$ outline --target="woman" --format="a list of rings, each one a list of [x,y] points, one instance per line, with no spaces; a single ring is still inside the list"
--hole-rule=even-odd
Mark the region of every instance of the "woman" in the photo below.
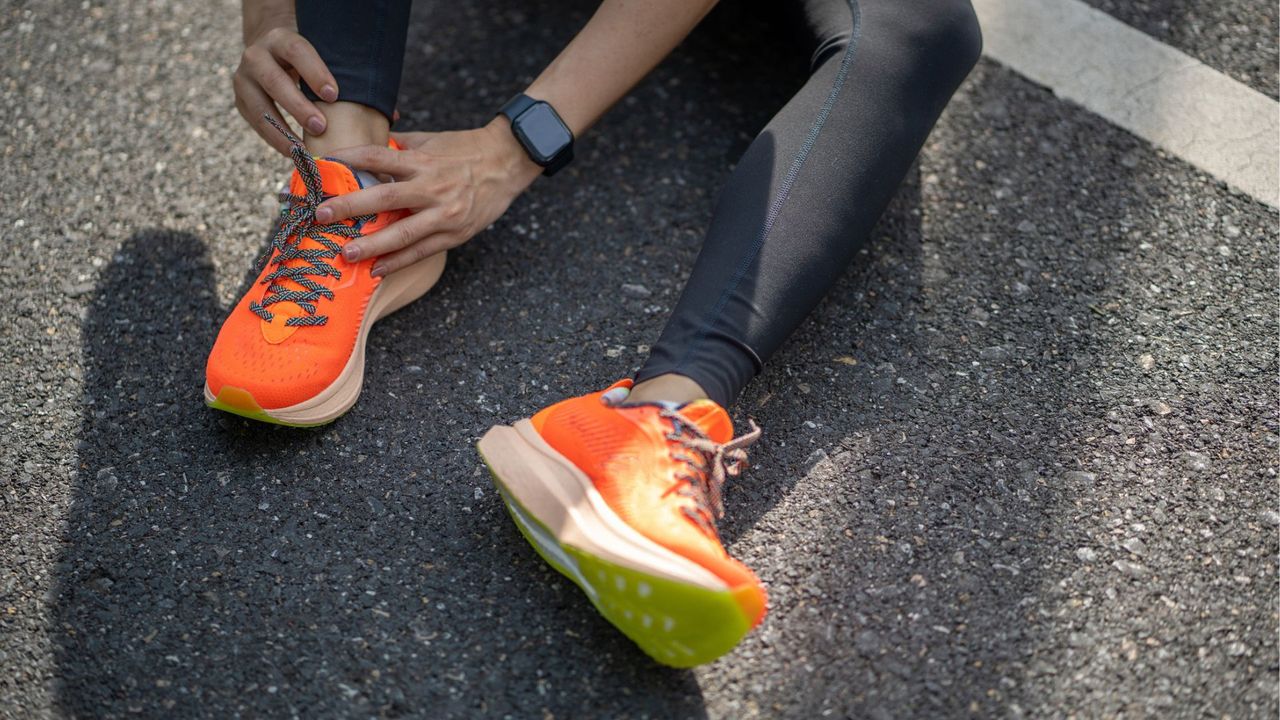
[[[493,427],[479,445],[517,525],[546,560],[581,586],[600,612],[659,662],[677,666],[697,665],[725,653],[765,616],[765,593],[753,572],[726,554],[716,531],[722,483],[741,468],[758,427],[736,439],[725,409],[829,289],[868,236],[948,100],[979,57],[981,39],[969,0],[798,0],[811,31],[813,51],[808,79],[746,150],[721,193],[701,253],[667,326],[638,374],[604,390],[563,401],[511,426]],[[541,174],[552,174],[572,160],[572,142],[670,52],[714,5],[714,0],[605,0],[585,27],[537,79],[480,129],[434,133],[390,133],[404,52],[410,0],[297,0],[296,16],[291,0],[245,0],[244,57],[235,77],[236,104],[250,125],[296,164],[281,222],[259,278],[225,323],[208,361],[206,399],[214,407],[275,423],[310,425],[331,421],[354,404],[362,383],[365,338],[373,322],[427,292],[443,270],[445,254],[489,225]],[[281,108],[306,128],[303,142],[284,129]]]

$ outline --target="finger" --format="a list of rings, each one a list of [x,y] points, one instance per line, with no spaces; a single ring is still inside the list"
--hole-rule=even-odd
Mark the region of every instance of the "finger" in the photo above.
[[[270,115],[287,127],[274,104],[266,93],[252,81],[237,74],[233,82],[235,87],[236,105],[237,109],[252,129],[277,151],[286,156],[291,155],[291,146],[287,139],[264,119],[264,114]]]
[[[319,205],[316,211],[316,220],[327,223],[359,216],[408,207],[406,191],[402,184],[391,183],[376,186],[332,198]]]
[[[438,230],[439,215],[437,211],[429,209],[406,217],[377,232],[346,244],[343,249],[343,257],[349,262],[356,262],[360,260],[384,255],[401,250],[434,233]]]
[[[317,135],[323,133],[326,127],[326,119],[317,106],[308,100],[287,73],[272,61],[258,68],[255,72],[255,78],[263,89],[281,106],[311,133]]]
[[[412,246],[380,258],[370,273],[376,277],[382,276],[414,264],[453,247],[457,245],[457,236],[450,233],[438,233],[423,239]]]
[[[344,162],[350,166],[375,173],[387,173],[398,180],[413,172],[414,166],[406,160],[406,154],[384,146],[367,145],[342,149],[328,153],[326,157]]]
[[[272,53],[295,70],[306,84],[321,100],[332,103],[338,100],[338,86],[336,80],[312,44],[300,35],[290,34],[272,45]]]

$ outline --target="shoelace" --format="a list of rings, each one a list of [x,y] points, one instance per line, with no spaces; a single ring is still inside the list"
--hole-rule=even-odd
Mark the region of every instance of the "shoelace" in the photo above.
[[[279,302],[293,302],[305,311],[307,315],[289,317],[284,324],[292,326],[318,326],[327,323],[328,316],[317,314],[316,303],[321,299],[334,299],[334,292],[313,280],[310,276],[341,278],[341,272],[328,262],[341,252],[342,247],[328,235],[352,239],[360,236],[359,224],[374,219],[374,215],[357,216],[348,221],[320,224],[315,220],[315,210],[324,199],[321,177],[317,163],[299,139],[272,117],[265,114],[266,120],[289,140],[293,163],[307,190],[306,195],[296,195],[286,191],[281,194],[282,208],[277,229],[266,252],[259,261],[260,267],[269,262],[277,268],[264,277],[262,282],[268,285],[261,303],[255,301],[250,304],[250,310],[267,322],[271,322],[275,315],[267,308]],[[302,239],[312,239],[322,247],[302,249]],[[303,289],[292,289],[281,282],[288,281]],[[295,260],[305,261],[306,265],[289,266]]]
[[[668,440],[678,442],[697,456],[696,458],[681,454],[673,456],[687,464],[693,472],[681,478],[686,482],[678,492],[695,500],[696,511],[685,507],[684,512],[689,518],[705,530],[718,537],[715,521],[723,517],[722,489],[727,477],[737,477],[747,466],[747,454],[745,448],[755,442],[761,435],[761,429],[753,420],[749,421],[752,430],[724,444],[714,442],[695,424],[675,410],[664,409],[659,414],[672,423],[672,432],[666,435]]]

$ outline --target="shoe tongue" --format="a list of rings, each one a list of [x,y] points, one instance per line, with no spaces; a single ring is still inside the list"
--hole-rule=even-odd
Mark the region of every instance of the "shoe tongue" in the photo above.
[[[326,198],[352,192],[361,189],[362,185],[355,172],[344,163],[334,160],[317,158],[315,162],[320,175],[322,191]],[[295,169],[290,177],[289,192],[295,196],[306,197],[308,190],[299,170]],[[291,302],[284,302],[274,306],[274,314],[286,317],[300,316],[304,314],[302,308]],[[311,237],[303,237],[298,242],[298,248],[302,250],[326,249],[321,243]],[[276,282],[287,289],[305,291],[305,287],[291,279],[281,279]],[[301,259],[295,259],[283,264],[287,267],[307,267],[310,263]]]
[[[339,161],[321,158],[317,158],[315,162],[320,175],[323,194],[327,197],[341,195],[356,191],[362,187],[352,168]],[[299,172],[295,170],[291,175],[289,187],[289,193],[299,196],[306,196],[307,188]]]
[[[699,399],[686,404],[679,409],[680,414],[688,420],[698,426],[700,430],[716,443],[723,444],[732,440],[734,431],[732,422],[725,410],[712,400],[706,399]]]

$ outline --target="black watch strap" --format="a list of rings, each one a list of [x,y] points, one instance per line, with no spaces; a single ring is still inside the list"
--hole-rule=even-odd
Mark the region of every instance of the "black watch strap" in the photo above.
[[[543,175],[547,177],[552,176],[568,165],[574,159],[573,147],[572,143],[559,153],[555,157],[550,163],[544,166]]]
[[[507,118],[509,122],[514,122],[517,117],[538,101],[522,93],[519,93],[508,101],[501,109],[499,113]]]

